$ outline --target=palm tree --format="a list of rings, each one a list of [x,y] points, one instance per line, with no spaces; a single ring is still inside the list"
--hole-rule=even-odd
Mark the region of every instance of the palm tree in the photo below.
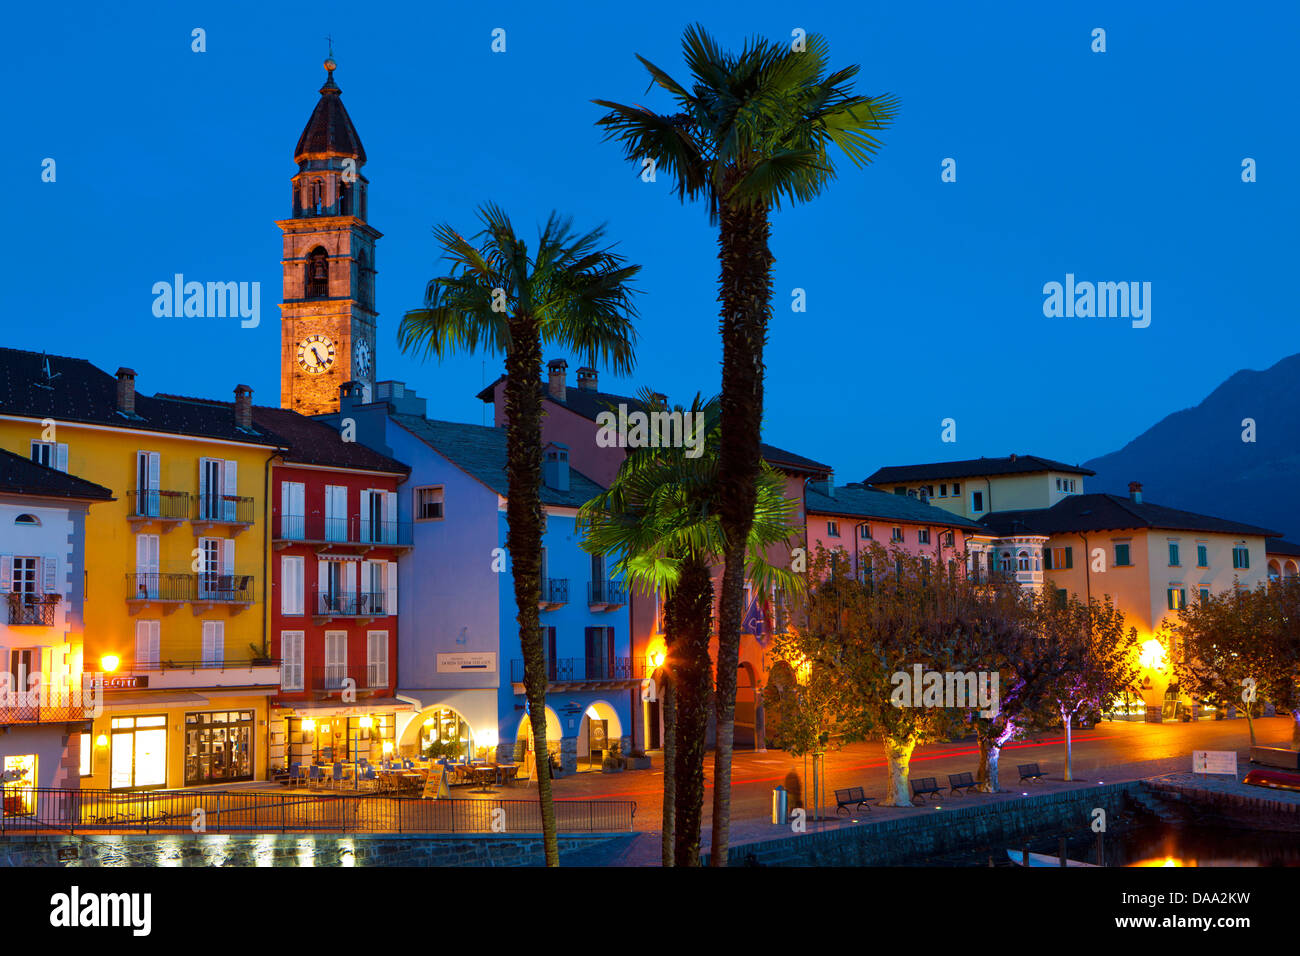
[[[836,175],[828,149],[834,144],[858,166],[868,164],[882,144],[870,133],[888,128],[899,107],[895,96],[854,96],[848,83],[858,72],[857,65],[827,73],[828,49],[823,38],[810,34],[801,50],[755,37],[737,54],[725,52],[700,25],[685,30],[682,50],[693,81],[688,89],[643,57],[638,57],[656,84],[674,98],[677,112],[661,115],[641,106],[595,100],[609,111],[597,121],[639,167],[647,159],[672,180],[680,200],[704,198],[711,221],[719,226],[721,329],[723,348],[721,419],[724,439],[719,462],[721,521],[726,542],[719,616],[717,719],[712,857],[715,866],[726,866],[736,683],[742,617],[744,549],[756,499],[763,403],[763,352],[770,313],[772,255],[768,247],[770,210],[816,198]]]
[[[398,332],[399,348],[442,358],[456,352],[483,349],[504,354],[506,371],[508,522],[507,546],[511,559],[528,713],[543,766],[538,781],[547,866],[560,865],[550,775],[546,768],[546,666],[539,622],[541,540],[544,521],[539,489],[542,466],[541,423],[541,367],[543,342],[586,356],[590,365],[598,359],[618,373],[628,373],[634,366],[632,318],[636,315],[628,282],[640,270],[604,245],[604,227],[579,235],[553,212],[539,234],[535,252],[517,237],[509,219],[499,207],[489,203],[478,210],[483,227],[477,247],[447,224],[435,228],[435,236],[451,266],[449,273],[427,283],[424,307],[407,312]]]
[[[718,479],[721,443],[720,406],[716,398],[703,405],[697,394],[681,435],[702,450],[693,456],[683,444],[673,444],[662,435],[650,434],[650,446],[632,450],[609,489],[580,508],[578,522],[586,551],[618,555],[615,565],[635,589],[663,595],[670,699],[666,702],[666,732],[672,763],[665,762],[664,865],[698,866],[704,789],[705,740],[709,713],[711,666],[709,647],[714,593],[711,569],[725,546],[720,517],[721,487]],[[747,573],[757,587],[798,589],[803,578],[767,562],[768,547],[788,541],[794,532],[795,503],[786,497],[782,474],[764,464],[758,478],[747,550]],[[658,411],[663,410],[648,391],[642,393],[644,403]],[[651,418],[652,431],[663,420]]]

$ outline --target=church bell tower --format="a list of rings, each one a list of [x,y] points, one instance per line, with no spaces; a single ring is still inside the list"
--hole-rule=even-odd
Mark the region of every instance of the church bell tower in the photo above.
[[[294,157],[299,169],[292,180],[292,216],[276,223],[283,233],[281,327],[281,406],[310,416],[338,411],[339,389],[344,382],[355,381],[373,394],[377,314],[374,301],[375,243],[382,235],[366,222],[368,182],[361,172],[367,157],[332,76],[337,66],[331,54],[324,64],[327,74],[319,100],[297,144]]]

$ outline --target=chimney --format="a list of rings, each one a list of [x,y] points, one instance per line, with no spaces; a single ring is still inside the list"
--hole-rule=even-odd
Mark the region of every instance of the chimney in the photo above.
[[[1142,483],[1135,481],[1131,481],[1128,486],[1130,499],[1136,504],[1142,504]]]
[[[117,410],[128,416],[133,416],[135,412],[135,378],[137,373],[132,369],[121,367],[116,371],[117,385]]]
[[[235,387],[235,418],[237,426],[246,430],[252,430],[252,409],[251,400],[252,390],[250,386],[240,384]]]
[[[835,495],[834,473],[831,471],[824,480],[816,483],[820,490],[828,497],[834,499]]]
[[[1014,462],[1018,459],[1016,453],[1011,453],[1009,457],[1010,462]]]
[[[597,371],[591,367],[584,366],[577,369],[578,386],[580,389],[590,391],[597,391]]]
[[[566,378],[567,362],[562,359],[555,359],[548,363],[549,384],[548,389],[549,394],[558,401],[564,402],[566,395]]]
[[[362,392],[361,383],[354,381],[346,381],[339,386],[339,390],[340,400],[339,399],[340,410],[350,408],[358,404],[362,403]]]
[[[548,443],[544,449],[543,472],[543,482],[547,487],[560,491],[568,491],[570,487],[569,478],[569,455],[567,446],[561,443]]]

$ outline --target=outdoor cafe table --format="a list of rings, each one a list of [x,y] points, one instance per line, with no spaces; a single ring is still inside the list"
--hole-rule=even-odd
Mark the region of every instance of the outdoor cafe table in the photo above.
[[[518,765],[514,764],[497,765],[497,780],[502,786],[507,785],[513,781],[520,769]]]
[[[474,782],[480,786],[478,792],[492,792],[492,784],[496,783],[497,775],[497,767],[493,766],[477,766],[472,768]]]

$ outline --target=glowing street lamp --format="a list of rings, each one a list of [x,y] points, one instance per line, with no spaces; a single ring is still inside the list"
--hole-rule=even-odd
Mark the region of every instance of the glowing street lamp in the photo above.
[[[102,670],[106,673],[112,673],[116,671],[120,665],[120,656],[110,653],[102,656],[100,662]]]

